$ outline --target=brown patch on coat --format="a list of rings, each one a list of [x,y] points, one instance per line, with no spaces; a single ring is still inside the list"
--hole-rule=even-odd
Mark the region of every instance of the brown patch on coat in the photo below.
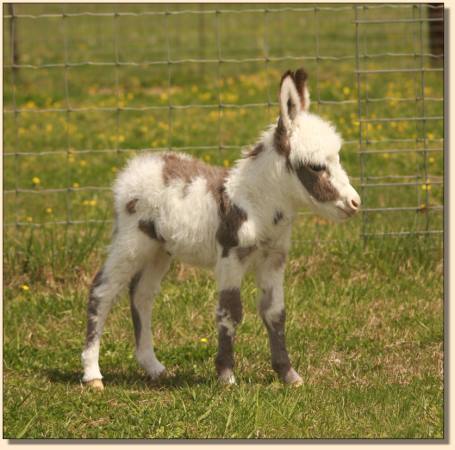
[[[156,230],[155,223],[151,220],[147,220],[141,219],[138,224],[138,228],[144,233],[152,239],[156,240],[160,242],[165,242],[165,241],[162,236],[159,235]]]
[[[250,158],[255,159],[259,155],[265,150],[265,147],[263,143],[260,143],[257,145],[251,150],[246,154],[246,158]]]
[[[240,323],[243,315],[240,295],[240,291],[237,287],[232,289],[226,289],[221,291],[219,297],[219,303],[217,311],[217,322],[220,323],[227,314],[229,320],[231,320],[234,327]],[[229,330],[223,326],[219,326],[218,343],[218,351],[215,363],[218,375],[220,375],[227,369],[232,369],[234,365],[233,346],[234,336],[229,335]]]
[[[219,298],[219,310],[222,311],[223,310],[228,312],[230,318],[235,326],[241,322],[243,314],[239,288],[232,288],[230,289],[224,289],[220,291]]]
[[[129,214],[134,214],[136,211],[136,205],[138,201],[138,199],[136,198],[127,202],[126,207],[126,212]]]
[[[236,250],[236,254],[239,261],[242,262],[249,256],[257,249],[257,246],[255,245],[247,247],[238,247]]]
[[[247,219],[247,215],[245,211],[230,201],[223,187],[219,193],[219,209],[220,223],[216,232],[216,238],[222,247],[222,257],[227,257],[231,248],[239,246],[238,231],[241,226]]]
[[[266,314],[273,304],[273,288],[264,289],[261,301],[260,299],[259,311],[267,330],[269,337],[269,343],[271,352],[272,368],[277,372],[281,379],[285,379],[284,378],[291,368],[291,365],[286,346],[285,339],[285,322],[286,316],[284,307],[276,319],[270,322],[266,319]]]
[[[134,298],[137,290],[138,285],[142,276],[142,271],[140,271],[134,275],[130,282],[129,286],[130,304],[133,324],[136,346],[139,347],[140,342],[140,338],[142,330],[142,326],[139,312],[134,302]]]
[[[187,185],[191,183],[195,178],[201,177],[205,179],[207,183],[207,190],[216,196],[218,187],[222,185],[228,173],[227,169],[206,164],[200,160],[188,158],[184,158],[176,154],[171,153],[167,153],[162,156],[164,163],[162,174],[165,185],[169,185],[172,180],[177,179],[181,179],[186,183],[184,189],[184,196],[187,192]]]
[[[292,166],[290,162],[290,144],[288,135],[282,119],[280,116],[273,138],[274,148],[277,153],[285,158],[288,171],[292,172]]]
[[[96,337],[96,327],[97,323],[98,309],[100,301],[100,298],[94,294],[94,290],[101,285],[104,281],[103,276],[103,269],[100,269],[96,274],[91,284],[89,295],[89,298],[87,310],[87,321],[86,344],[86,348],[88,348]]]
[[[278,210],[277,210],[274,215],[273,220],[274,225],[276,225],[281,221],[284,219],[284,215],[282,211]]]
[[[300,180],[308,192],[317,200],[321,202],[333,201],[339,198],[340,194],[330,181],[326,170],[316,171],[307,165],[301,165],[296,170],[297,175]]]

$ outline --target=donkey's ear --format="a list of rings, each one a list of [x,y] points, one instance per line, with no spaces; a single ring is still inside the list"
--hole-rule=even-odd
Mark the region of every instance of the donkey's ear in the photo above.
[[[280,112],[283,123],[288,130],[290,129],[293,121],[297,115],[301,110],[301,102],[294,79],[294,75],[291,71],[287,71],[282,77],[280,85]]]
[[[307,83],[308,76],[306,72],[302,67],[295,72],[294,76],[294,80],[296,87],[298,93],[301,101],[301,108],[306,111],[310,110],[309,109],[310,103],[310,97],[308,88]]]

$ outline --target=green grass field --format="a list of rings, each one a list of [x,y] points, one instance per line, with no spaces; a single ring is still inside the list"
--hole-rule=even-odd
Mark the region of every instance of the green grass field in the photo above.
[[[246,9],[242,12],[167,15],[73,16],[16,19],[21,64],[33,66],[16,71],[4,68],[4,303],[4,404],[3,431],[6,438],[443,438],[443,254],[440,234],[361,238],[362,234],[440,231],[443,225],[443,120],[412,121],[412,117],[443,116],[443,72],[434,71],[428,56],[427,23],[416,22],[360,25],[360,52],[378,56],[359,59],[361,70],[428,68],[425,72],[391,72],[361,76],[360,94],[362,126],[360,130],[357,99],[355,14],[352,7],[296,5],[309,11],[250,12],[265,5],[205,5],[205,10]],[[185,149],[210,163],[229,166],[277,114],[277,88],[282,71],[304,64],[309,73],[313,109],[336,124],[346,142],[340,158],[362,195],[364,214],[338,227],[304,213],[296,225],[286,276],[287,336],[291,358],[306,383],[296,390],[278,384],[271,369],[265,329],[256,313],[254,280],[247,278],[242,289],[245,313],[236,344],[238,386],[231,388],[218,387],[215,377],[216,330],[214,316],[216,289],[210,273],[175,262],[157,298],[153,322],[157,355],[170,372],[161,385],[150,384],[134,359],[133,331],[125,295],[110,315],[100,351],[106,390],[92,393],[81,384],[80,353],[84,342],[86,298],[90,281],[103,259],[111,231],[112,199],[109,187],[125,160],[141,150]],[[17,5],[15,14],[114,12],[166,11],[166,5],[31,5]],[[393,20],[419,18],[419,7],[360,9],[360,18]],[[11,63],[9,20],[4,18],[4,64]],[[168,10],[199,10],[200,5],[171,5]],[[359,155],[359,131],[366,151],[376,152]],[[82,64],[66,67],[47,67],[67,62]],[[383,118],[411,118],[389,122],[374,121]],[[181,63],[149,64],[169,59]],[[116,60],[135,64],[108,65]],[[202,64],[189,61],[197,59],[214,61]],[[67,226],[53,222],[83,222]],[[405,210],[373,211],[391,207]],[[394,58],[388,52],[408,55]]]

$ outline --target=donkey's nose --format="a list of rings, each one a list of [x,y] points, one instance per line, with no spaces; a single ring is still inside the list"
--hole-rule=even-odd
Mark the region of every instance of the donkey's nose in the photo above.
[[[360,206],[361,202],[360,198],[357,194],[357,196],[353,197],[347,201],[349,207],[352,211],[353,212],[357,212]]]

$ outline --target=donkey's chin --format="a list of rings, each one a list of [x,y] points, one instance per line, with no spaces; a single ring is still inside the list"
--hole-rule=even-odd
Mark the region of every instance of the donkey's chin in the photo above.
[[[345,210],[335,205],[331,204],[318,204],[314,201],[310,206],[310,207],[314,213],[325,219],[335,223],[341,223],[347,221],[351,217]]]

